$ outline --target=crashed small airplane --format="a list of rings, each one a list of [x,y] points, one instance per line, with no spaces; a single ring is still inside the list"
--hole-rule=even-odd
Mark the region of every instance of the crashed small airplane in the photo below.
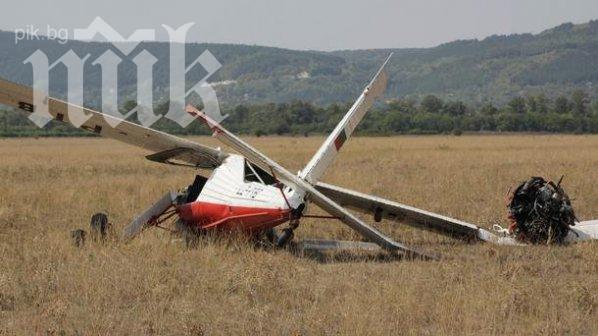
[[[363,193],[324,183],[320,180],[375,100],[386,89],[387,77],[384,69],[389,60],[389,56],[368,85],[302,171],[294,174],[218,124],[205,114],[190,105],[186,107],[186,112],[206,123],[213,132],[214,136],[240,154],[229,153],[104,114],[48,97],[46,101],[50,114],[58,121],[69,122],[68,108],[76,108],[91,116],[81,127],[96,134],[143,148],[153,153],[145,157],[155,162],[213,170],[209,177],[198,175],[189,187],[180,192],[169,192],[133,220],[123,231],[123,239],[129,240],[148,228],[158,225],[166,220],[175,218],[178,227],[190,229],[197,233],[241,231],[254,236],[267,236],[274,246],[284,247],[291,241],[302,217],[310,217],[306,213],[307,205],[313,203],[361,235],[370,243],[315,240],[306,242],[310,247],[333,248],[379,248],[408,257],[431,259],[435,256],[395,241],[348,211],[345,207],[371,214],[376,222],[387,219],[463,240],[475,240],[497,244],[516,245],[523,244],[510,232],[495,233],[472,224]],[[32,88],[0,80],[0,103],[30,113],[36,110]],[[568,232],[564,242],[598,239],[598,220],[579,223]],[[274,228],[285,223],[289,225],[278,233]]]

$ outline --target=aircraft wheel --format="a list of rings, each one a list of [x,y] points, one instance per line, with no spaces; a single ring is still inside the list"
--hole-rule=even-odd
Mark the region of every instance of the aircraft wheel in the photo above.
[[[103,242],[106,238],[109,226],[108,220],[108,216],[104,213],[96,213],[91,217],[90,226],[91,236],[92,240],[97,241],[101,241]]]
[[[293,239],[294,235],[293,229],[289,228],[287,228],[283,230],[276,243],[277,247],[284,247]]]

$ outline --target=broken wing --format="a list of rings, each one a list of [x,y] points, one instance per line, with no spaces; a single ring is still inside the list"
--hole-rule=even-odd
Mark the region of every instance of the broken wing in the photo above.
[[[184,139],[155,130],[105,114],[85,108],[76,106],[60,100],[48,97],[49,112],[54,119],[63,122],[69,122],[68,113],[69,106],[76,109],[90,117],[80,128],[96,134],[149,150],[155,153],[147,159],[164,163],[173,163],[173,160],[181,161],[198,168],[214,168],[220,165],[227,155],[218,150]],[[33,92],[32,88],[6,81],[0,79],[0,103],[18,109],[31,113],[35,108],[33,101]],[[118,125],[113,127],[110,125]]]

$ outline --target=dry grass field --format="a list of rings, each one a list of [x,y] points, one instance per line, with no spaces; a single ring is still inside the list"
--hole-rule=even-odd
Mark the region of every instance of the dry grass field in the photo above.
[[[203,241],[196,249],[187,249],[166,231],[151,229],[131,243],[87,244],[83,249],[74,248],[68,233],[75,228],[88,228],[90,215],[98,211],[107,211],[117,230],[168,189],[178,189],[193,181],[194,170],[166,166],[144,160],[145,151],[106,139],[0,139],[0,335],[191,335],[248,334],[318,335],[327,334],[415,334],[420,335],[471,334],[598,335],[598,243],[587,243],[561,247],[540,246],[520,248],[464,243],[384,221],[379,227],[397,239],[429,251],[442,253],[442,262],[366,260],[362,258],[326,259],[299,257],[285,251],[266,251],[241,241]],[[442,213],[486,227],[505,222],[505,196],[509,188],[535,174],[557,179],[565,173],[564,186],[572,198],[580,219],[598,218],[598,136],[525,136],[497,136],[358,138],[350,140],[324,181]],[[247,139],[294,172],[301,168],[320,144],[323,138],[266,138]],[[300,237],[358,238],[334,220],[305,220],[297,232]],[[212,138],[198,138],[203,143],[217,145]]]

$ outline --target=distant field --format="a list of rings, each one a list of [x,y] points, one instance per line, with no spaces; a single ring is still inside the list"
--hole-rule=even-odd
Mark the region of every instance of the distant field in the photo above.
[[[55,139],[6,139],[0,140],[0,334],[98,335],[307,334],[487,334],[598,335],[598,244],[592,242],[564,247],[543,246],[519,248],[464,243],[385,221],[378,226],[396,239],[444,255],[441,262],[407,261],[321,261],[306,257],[300,258],[284,251],[264,251],[242,242],[204,242],[190,251],[164,231],[151,229],[129,245],[113,242],[104,246],[89,244],[80,250],[71,245],[69,231],[88,227],[90,215],[105,210],[119,231],[134,215],[170,189],[178,189],[192,183],[194,170],[166,166],[144,160],[147,152],[109,140],[91,138]],[[580,219],[598,218],[598,136],[513,136],[437,136],[350,139],[324,181],[441,213],[487,227],[505,222],[505,197],[510,187],[535,174],[555,179],[565,174],[564,183]],[[261,137],[247,140],[293,171],[300,170],[321,143],[322,138]],[[305,220],[297,232],[299,237],[359,238],[339,223],[327,220]],[[203,143],[219,146],[213,138],[196,138]]]

